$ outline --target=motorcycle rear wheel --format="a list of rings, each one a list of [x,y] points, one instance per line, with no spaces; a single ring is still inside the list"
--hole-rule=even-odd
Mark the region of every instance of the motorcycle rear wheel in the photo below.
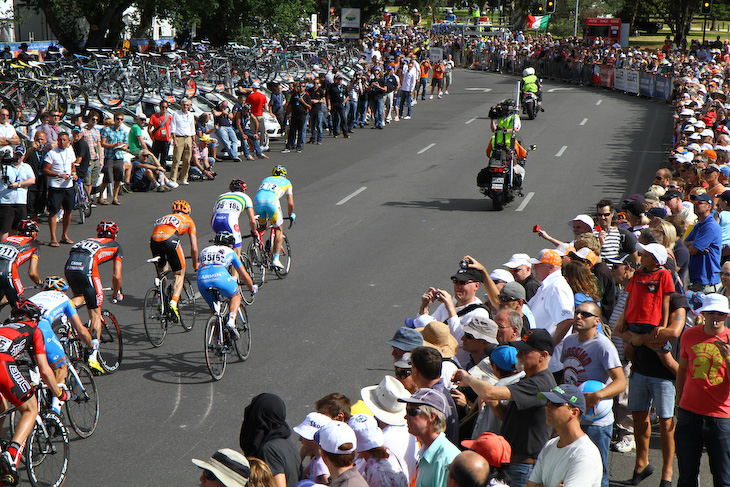
[[[531,102],[526,104],[526,108],[528,117],[529,120],[533,120],[536,116],[536,112],[534,102]]]

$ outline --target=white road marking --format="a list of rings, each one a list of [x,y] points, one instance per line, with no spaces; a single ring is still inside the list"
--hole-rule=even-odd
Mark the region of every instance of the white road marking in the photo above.
[[[596,106],[600,105],[602,103],[602,99],[600,99],[596,102]]]
[[[432,143],[430,144],[419,151],[418,152],[417,154],[419,155],[425,152],[436,145],[435,143]]]
[[[336,205],[342,205],[354,197],[362,192],[368,188],[366,187],[362,187],[360,188],[336,203]]]
[[[579,125],[582,126],[583,126],[587,123],[588,119],[589,118],[584,118]]]
[[[478,117],[473,117],[475,118],[472,118],[465,122],[465,124],[469,124],[476,120],[477,118]]]
[[[214,397],[213,382],[210,382],[209,403],[207,408],[204,414],[198,424],[198,426],[202,424],[208,416],[212,410],[214,399]]]
[[[548,93],[552,93],[558,91],[569,91],[574,89],[572,88],[553,88],[548,90]]]
[[[470,91],[474,91],[489,92],[493,90],[490,88],[472,87],[467,87],[469,88],[465,88],[465,90]]]
[[[182,384],[181,377],[178,373],[178,381],[177,396],[176,398],[174,407],[172,411],[168,417],[165,421],[165,423],[169,421],[176,413],[179,408],[181,402],[182,390]]]
[[[567,146],[562,146],[560,150],[559,150],[555,156],[556,157],[561,157],[566,150],[567,150]]]
[[[515,211],[522,212],[527,205],[535,193],[533,192],[529,192],[523,201],[520,205]]]

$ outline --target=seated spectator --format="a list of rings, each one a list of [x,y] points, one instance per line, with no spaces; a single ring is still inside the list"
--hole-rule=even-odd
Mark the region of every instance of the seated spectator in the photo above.
[[[131,180],[132,190],[138,192],[146,192],[151,190],[155,190],[159,192],[165,192],[167,187],[166,183],[169,181],[165,175],[165,169],[151,152],[145,150],[141,150],[138,157],[132,160],[132,173]]]

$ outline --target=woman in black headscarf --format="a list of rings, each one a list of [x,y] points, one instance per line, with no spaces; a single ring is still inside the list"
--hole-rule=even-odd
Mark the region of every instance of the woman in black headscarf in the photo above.
[[[286,408],[283,400],[274,394],[264,393],[255,397],[245,409],[240,435],[240,445],[242,450],[247,457],[256,457],[263,460],[270,468],[274,477],[277,487],[293,487],[299,480],[302,475],[299,453],[295,446],[290,439],[291,429],[285,420],[286,416]]]

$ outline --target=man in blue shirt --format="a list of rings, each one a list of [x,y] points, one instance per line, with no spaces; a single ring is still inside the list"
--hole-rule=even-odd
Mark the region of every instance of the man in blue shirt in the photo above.
[[[713,199],[710,194],[704,193],[697,195],[692,195],[691,198],[698,221],[685,240],[689,253],[689,278],[690,284],[689,289],[693,291],[701,291],[706,294],[717,292],[720,286],[720,267],[722,240],[721,228],[712,216],[713,204]]]

